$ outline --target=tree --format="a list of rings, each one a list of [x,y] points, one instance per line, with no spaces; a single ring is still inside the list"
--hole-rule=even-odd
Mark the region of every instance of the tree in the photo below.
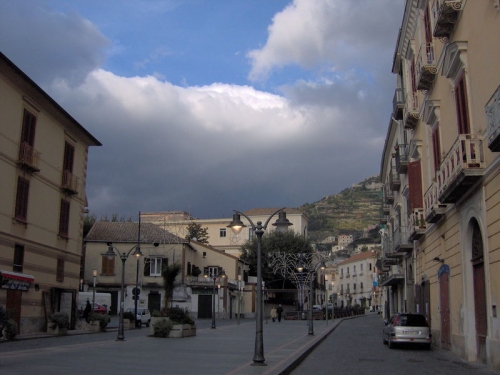
[[[164,284],[165,295],[164,302],[164,307],[167,308],[172,299],[175,281],[175,280],[180,273],[182,269],[181,265],[178,263],[174,263],[172,264],[163,266],[162,273]]]
[[[185,237],[186,240],[196,239],[197,242],[209,245],[208,227],[202,228],[201,224],[199,224],[193,221],[188,224],[187,229],[187,233]]]
[[[275,279],[276,277],[267,265],[267,254],[271,252],[300,253],[309,253],[313,251],[310,241],[294,231],[289,231],[282,233],[276,230],[263,235],[262,240],[262,273],[264,281],[269,281]],[[257,238],[256,237],[251,241],[247,241],[241,248],[241,254],[240,259],[250,266],[250,275],[256,275],[257,253]]]

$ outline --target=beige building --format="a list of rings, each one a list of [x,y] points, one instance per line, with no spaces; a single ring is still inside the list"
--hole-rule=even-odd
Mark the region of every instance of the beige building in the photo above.
[[[374,305],[378,305],[380,298],[380,289],[378,285],[378,271],[376,264],[378,256],[378,252],[372,251],[366,251],[353,255],[348,259],[337,264],[338,280],[336,284],[336,291],[338,295],[337,307],[345,307],[359,305],[362,307],[369,308]]]
[[[81,261],[83,216],[86,205],[86,195],[85,190],[89,147],[102,145],[96,139],[4,55],[0,53],[0,227],[0,269],[1,277],[0,302],[15,318],[22,333],[45,330],[46,317],[55,311],[67,312],[71,317],[71,326],[75,325],[75,299],[79,286]]]
[[[184,239],[187,233],[186,229],[189,223],[194,222],[199,224],[204,228],[208,229],[209,240],[210,245],[225,252],[239,257],[241,246],[248,240],[253,238],[253,232],[247,219],[241,214],[241,220],[248,226],[238,234],[234,234],[228,226],[232,219],[231,217],[214,219],[200,219],[192,218],[188,213],[180,211],[178,212],[166,211],[168,212],[147,212],[141,213],[141,221],[155,224],[172,233]],[[307,230],[308,218],[301,210],[290,208],[285,208],[286,218],[293,224],[288,228],[307,237]],[[270,215],[277,211],[279,208],[261,208],[244,211],[245,215],[249,216],[255,226],[260,220],[264,225]],[[270,220],[266,231],[271,231],[276,228],[272,225],[278,218],[278,213]]]
[[[385,314],[400,311],[414,311],[424,313],[431,324],[433,344],[452,351],[467,360],[487,363],[491,369],[500,370],[500,336],[497,307],[500,300],[500,233],[498,229],[500,193],[500,49],[496,48],[496,36],[500,31],[500,11],[498,1],[444,0],[407,0],[394,57],[393,70],[397,78],[392,112],[382,158],[381,180],[384,184],[383,214],[382,221],[386,226],[383,236],[383,255]]]
[[[110,260],[105,254],[108,249],[107,243],[111,242],[120,253],[134,253],[140,237],[140,248],[143,255],[138,260],[130,254],[126,259],[124,274],[125,289],[124,310],[135,307],[134,295],[138,293],[138,307],[146,307],[153,311],[165,307],[162,268],[166,265],[177,263],[181,264],[181,272],[176,280],[172,301],[172,305],[187,309],[194,318],[211,318],[214,290],[216,299],[215,312],[217,318],[225,316],[229,318],[236,317],[239,310],[246,317],[253,316],[255,309],[254,301],[255,286],[250,283],[246,265],[236,257],[207,245],[185,240],[166,231],[159,226],[151,223],[139,223],[95,222],[85,239],[85,273],[84,282],[92,292],[93,282],[93,270],[97,270],[96,293],[111,293],[111,314],[116,314],[120,305],[120,297],[123,260],[116,256]],[[216,277],[224,270],[226,277]]]

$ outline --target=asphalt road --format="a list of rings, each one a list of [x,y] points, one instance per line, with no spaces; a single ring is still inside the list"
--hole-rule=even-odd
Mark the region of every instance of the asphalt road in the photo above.
[[[383,321],[379,315],[370,315],[360,319],[344,320],[290,375],[348,374],[365,375],[421,375],[425,374],[440,375],[498,375],[499,373],[486,370],[486,366],[467,363],[448,351],[433,347],[430,351],[421,348],[409,347],[403,347],[392,349],[382,343],[382,335]]]

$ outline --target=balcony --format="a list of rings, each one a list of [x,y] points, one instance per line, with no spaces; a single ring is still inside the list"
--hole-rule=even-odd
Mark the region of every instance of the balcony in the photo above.
[[[381,287],[394,285],[401,284],[404,282],[404,275],[400,273],[390,273],[392,274],[387,274],[382,277],[381,278],[380,285]]]
[[[419,108],[419,103],[417,93],[412,93],[414,94],[409,95],[406,101],[403,116],[403,121],[405,129],[414,129],[418,123],[420,119]]]
[[[399,191],[399,190],[401,186],[401,182],[399,174],[394,167],[393,167],[389,176],[389,181],[390,189],[393,191]]]
[[[455,203],[468,192],[471,187],[484,175],[485,161],[484,163],[483,137],[478,134],[461,134],[444,159],[438,172],[437,179],[438,198],[441,203]]]
[[[424,217],[424,208],[417,208],[413,210],[410,216],[409,225],[409,241],[418,240],[425,236],[426,228],[427,224]]]
[[[23,142],[20,147],[18,163],[20,167],[24,168],[32,172],[39,172],[40,170],[38,167],[40,153],[27,143]]]
[[[486,107],[487,122],[488,122],[486,133],[486,137],[488,141],[488,148],[493,152],[500,152],[500,85],[494,94],[487,104]]]
[[[387,217],[388,216],[381,213],[379,222],[381,222],[379,223],[383,225],[387,224],[388,220]]]
[[[394,203],[394,194],[389,188],[387,184],[384,187],[384,200],[386,204],[390,204]]]
[[[382,203],[381,214],[382,215],[389,215],[390,213],[390,206],[386,204]]]
[[[61,188],[67,193],[73,195],[78,193],[78,177],[74,176],[70,171],[66,170],[67,171],[63,171],[63,175]]]
[[[433,182],[424,195],[424,209],[425,221],[429,223],[435,223],[439,221],[445,215],[447,204],[441,204],[438,199],[437,190],[437,184]]]
[[[402,120],[403,118],[403,113],[405,102],[404,104],[404,99],[403,92],[401,88],[397,88],[394,95],[393,100],[393,116],[395,120]]]
[[[405,174],[407,173],[409,157],[408,159],[408,149],[407,145],[403,144],[400,144],[395,146],[395,154],[396,168],[397,172],[401,174]]]
[[[437,72],[437,62],[435,58],[435,54],[434,47],[433,43],[422,43],[420,47],[419,53],[417,57],[416,65],[417,85],[417,90],[422,90],[427,91],[431,88],[436,76]]]
[[[406,226],[400,226],[395,229],[393,234],[394,242],[394,252],[395,256],[403,256],[413,251],[413,243],[409,240],[408,229]]]
[[[434,37],[443,39],[448,40],[455,27],[459,14],[463,7],[464,0],[434,0],[432,7],[432,15],[435,22],[434,26],[433,35]]]

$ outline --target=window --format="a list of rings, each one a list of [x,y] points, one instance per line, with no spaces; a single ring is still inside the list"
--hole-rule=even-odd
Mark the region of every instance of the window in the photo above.
[[[26,109],[24,109],[23,120],[23,124],[21,138],[21,144],[25,143],[31,147],[34,147],[35,134],[36,122],[36,117],[30,112]]]
[[[439,136],[440,138],[439,127],[439,122],[435,128],[432,132],[432,137],[433,155],[434,169],[435,171],[439,170],[441,162],[441,152],[440,141]]]
[[[13,268],[13,272],[17,272],[21,273],[23,272],[24,252],[24,246],[20,245],[15,245],[14,253]]]
[[[470,132],[469,122],[468,107],[465,77],[463,73],[455,87],[455,96],[457,116],[458,128],[459,134],[469,134]]]
[[[353,290],[355,293],[356,289],[356,283],[353,283]]]
[[[370,272],[372,269],[372,265],[373,264],[369,263],[369,268]]]
[[[215,266],[211,266],[209,267],[208,268],[208,277],[211,278],[216,277],[218,275],[219,271],[219,267]]]
[[[363,264],[360,264],[360,272],[364,271],[363,270]]]
[[[150,258],[145,258],[144,263],[144,276],[161,276],[162,268],[163,266],[167,266],[168,262],[167,258],[156,257],[152,257]]]
[[[220,231],[219,231],[221,239],[223,237],[226,237],[226,228],[220,228]]]
[[[247,229],[249,230],[248,234],[249,233],[248,237],[249,241],[253,241],[254,237],[254,230],[253,232],[252,228]]]
[[[60,210],[59,229],[59,234],[61,237],[68,238],[69,236],[69,224],[70,206],[70,202],[66,200],[62,199],[61,202]]]
[[[363,282],[361,282],[360,285],[360,289],[363,289]]]
[[[65,142],[64,158],[63,165],[63,171],[67,171],[71,173],[73,172],[74,153],[75,151],[74,146],[69,143],[70,142]]]
[[[16,195],[15,218],[26,223],[27,221],[28,198],[29,194],[29,185],[30,185],[29,181],[21,177],[18,177],[18,182]]]
[[[110,260],[107,256],[102,256],[101,273],[101,275],[106,276],[114,276],[115,272],[115,259],[114,255]]]
[[[57,261],[56,280],[56,281],[61,282],[65,281],[64,280],[64,259],[60,258],[58,258]]]

